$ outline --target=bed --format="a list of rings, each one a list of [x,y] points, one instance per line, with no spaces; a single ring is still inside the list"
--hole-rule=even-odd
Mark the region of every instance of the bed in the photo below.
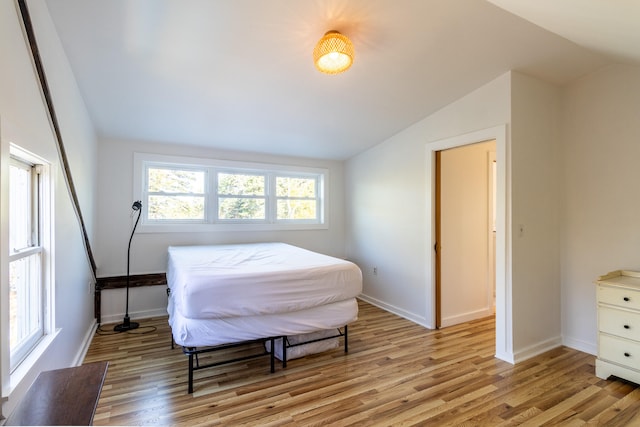
[[[356,297],[362,292],[362,273],[354,263],[282,243],[254,243],[246,244],[183,246],[168,247],[167,279],[169,296],[168,311],[173,340],[189,357],[189,394],[193,389],[193,369],[199,369],[197,354],[244,343],[263,340],[266,345],[266,352],[271,355],[271,370],[274,370],[274,357],[278,357],[286,368],[287,348],[292,347],[290,359],[337,346],[337,338],[343,336],[347,352],[347,325],[357,319],[358,307]]]

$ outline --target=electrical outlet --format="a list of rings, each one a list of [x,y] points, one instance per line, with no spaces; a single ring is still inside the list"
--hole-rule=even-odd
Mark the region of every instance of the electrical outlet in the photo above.
[[[93,283],[94,282],[90,281],[88,283],[88,293],[91,294],[92,294],[92,293],[94,289]]]

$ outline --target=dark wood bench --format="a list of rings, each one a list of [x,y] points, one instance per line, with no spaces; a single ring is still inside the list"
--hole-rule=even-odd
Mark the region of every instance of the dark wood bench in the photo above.
[[[74,367],[41,372],[33,383],[20,403],[7,420],[5,425],[91,425],[108,367],[108,362],[96,362]]]

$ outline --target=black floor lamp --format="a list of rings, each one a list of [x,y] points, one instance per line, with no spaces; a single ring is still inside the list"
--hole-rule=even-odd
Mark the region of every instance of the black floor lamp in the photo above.
[[[129,297],[130,275],[130,252],[132,239],[134,234],[140,218],[142,205],[141,201],[135,201],[132,206],[133,211],[138,211],[138,215],[135,223],[129,240],[127,256],[127,276],[126,297],[126,310],[124,319],[123,323],[119,324],[114,327],[114,331],[121,332],[130,330],[135,329],[139,327],[139,323],[134,322],[130,322],[128,310],[129,306]]]

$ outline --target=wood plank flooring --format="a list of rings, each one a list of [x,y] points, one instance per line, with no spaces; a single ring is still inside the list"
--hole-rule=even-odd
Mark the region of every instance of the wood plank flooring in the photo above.
[[[439,330],[429,330],[361,301],[359,319],[349,327],[349,354],[341,348],[289,361],[286,370],[276,364],[276,373],[269,373],[269,358],[265,357],[195,372],[194,394],[187,394],[187,358],[179,347],[173,349],[166,317],[142,320],[140,329],[121,334],[95,336],[84,362],[109,361],[109,368],[94,420],[94,425],[157,425],[212,426],[216,425],[303,426],[323,425],[352,426],[372,425],[389,426],[433,425],[438,426],[534,426],[547,425],[574,426],[591,425],[624,426],[640,425],[640,387],[620,379],[601,380],[594,375],[594,356],[564,347],[559,348],[514,366],[494,358],[494,318],[489,318]],[[109,332],[112,328],[106,325],[102,329]]]

